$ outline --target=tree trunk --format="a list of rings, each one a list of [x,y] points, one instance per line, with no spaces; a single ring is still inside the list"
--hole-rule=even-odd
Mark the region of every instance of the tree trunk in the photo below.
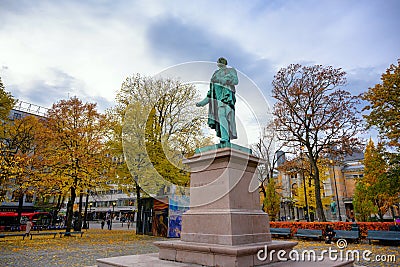
[[[259,187],[260,188],[260,192],[262,192],[265,199],[266,197],[266,191],[264,186],[262,182]],[[262,206],[262,210],[264,210],[264,205],[265,207],[264,202],[263,200]]]
[[[87,216],[88,202],[89,198],[89,194],[87,192],[86,197],[85,204],[84,217],[84,221],[83,226],[84,224],[84,229],[88,229]]]
[[[395,213],[393,205],[391,206],[390,207],[390,208],[392,216],[393,222],[395,219]]]
[[[317,216],[319,220],[320,221],[325,222],[326,220],[325,214],[324,213],[323,206],[321,198],[320,181],[318,166],[317,167],[316,161],[312,160],[311,162],[313,171],[314,171],[313,176],[315,184],[315,188],[316,208]]]
[[[23,194],[20,192],[18,199],[17,218],[17,224],[20,225],[22,213],[23,204],[23,200],[24,194]]]
[[[86,194],[85,207],[85,211],[83,217],[83,224],[85,228],[85,229],[89,229],[89,225],[87,221],[88,221],[87,216],[87,208],[89,204],[89,193]]]
[[[57,203],[55,208],[53,209],[51,221],[51,225],[55,225],[55,219],[56,219],[61,208],[62,202],[63,204],[64,197],[60,194],[58,197]]]
[[[379,218],[380,222],[384,222],[383,216],[385,215],[379,210],[378,213]]]
[[[71,187],[71,193],[70,198],[67,205],[67,211],[66,228],[66,232],[70,232],[71,230],[72,225],[73,211],[73,207],[76,196],[76,191],[74,187]]]
[[[79,203],[78,216],[78,220],[75,230],[80,231],[82,230],[82,211],[83,199],[83,195],[84,194],[80,193],[79,198]]]
[[[136,183],[136,194],[137,208],[137,212],[136,229],[136,233],[138,233],[142,230],[139,229],[142,229],[141,209],[140,200],[141,197],[140,192],[141,189],[139,185]]]

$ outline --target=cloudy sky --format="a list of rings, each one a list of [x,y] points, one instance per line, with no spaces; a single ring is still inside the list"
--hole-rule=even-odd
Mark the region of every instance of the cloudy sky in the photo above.
[[[46,107],[59,100],[75,95],[85,101],[97,102],[102,110],[112,106],[116,92],[125,78],[134,73],[153,75],[176,64],[195,61],[214,61],[221,56],[227,57],[229,63],[255,82],[267,99],[271,98],[271,82],[274,75],[280,68],[292,63],[332,65],[337,68],[343,68],[348,74],[348,90],[355,94],[363,92],[379,81],[381,75],[390,64],[395,63],[400,56],[400,19],[398,15],[400,0],[323,1],[315,0],[205,1],[129,1],[99,0],[85,1],[79,0],[62,1],[0,0],[0,75],[6,87],[16,98]]]

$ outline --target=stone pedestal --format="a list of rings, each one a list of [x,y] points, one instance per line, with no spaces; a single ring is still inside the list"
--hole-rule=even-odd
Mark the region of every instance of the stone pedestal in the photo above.
[[[265,248],[265,244],[270,249],[290,251],[297,243],[293,242],[272,242],[269,227],[269,219],[267,214],[261,211],[260,204],[260,197],[258,191],[258,180],[255,176],[257,167],[261,160],[245,152],[229,148],[224,148],[204,152],[195,155],[185,162],[191,167],[190,200],[190,209],[182,217],[181,241],[164,241],[154,243],[160,248],[159,259],[210,266],[237,266],[244,267],[265,265],[270,260],[260,262],[257,258],[257,252]]]
[[[271,241],[268,215],[260,210],[258,187],[258,179],[254,177],[256,168],[261,160],[251,155],[244,149],[236,150],[231,143],[229,147],[216,147],[216,149],[203,149],[186,162],[191,167],[190,210],[183,215],[181,241],[163,241],[154,243],[159,247],[159,254],[134,255],[101,259],[97,259],[98,267],[126,267],[135,266],[168,267],[209,266],[232,267],[248,267],[252,266],[265,267],[282,267],[286,266],[297,267],[315,267],[319,266],[338,267],[348,267],[353,266],[352,261],[333,261],[326,258],[322,261],[311,260],[305,261],[279,261],[278,256],[287,255],[298,242]]]

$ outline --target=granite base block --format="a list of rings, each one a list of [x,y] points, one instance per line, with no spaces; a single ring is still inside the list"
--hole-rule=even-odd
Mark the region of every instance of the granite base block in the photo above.
[[[192,263],[184,263],[178,262],[159,259],[159,253],[151,253],[153,254],[134,255],[115,257],[99,259],[97,261],[97,267],[200,267],[205,265],[194,264]],[[332,261],[328,259],[323,260],[325,261],[302,261],[290,261],[270,263],[266,263],[262,265],[258,265],[257,267],[318,267],[322,266],[327,267],[349,267],[354,266],[352,261]],[[236,265],[223,265],[220,267],[231,267]],[[246,265],[237,265],[241,267]]]
[[[184,263],[196,264],[206,266],[246,267],[259,266],[278,261],[276,257],[262,261],[258,259],[257,255],[260,250],[264,250],[267,245],[268,250],[284,250],[288,253],[298,242],[280,241],[276,241],[233,246],[226,245],[208,244],[191,242],[177,241],[162,241],[153,243],[160,249],[159,257],[163,260],[174,261]]]

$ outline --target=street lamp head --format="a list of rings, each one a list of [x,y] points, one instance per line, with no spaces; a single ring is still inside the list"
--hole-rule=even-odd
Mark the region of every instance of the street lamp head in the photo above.
[[[116,202],[114,202],[111,204],[115,207],[116,206]]]

